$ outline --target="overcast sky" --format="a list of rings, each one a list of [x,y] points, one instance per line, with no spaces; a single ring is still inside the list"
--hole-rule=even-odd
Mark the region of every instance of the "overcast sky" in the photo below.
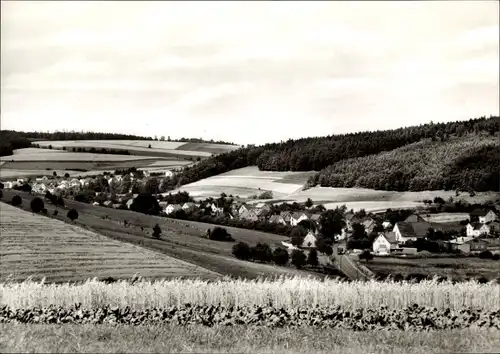
[[[201,137],[257,144],[300,137],[399,127],[429,122],[460,120],[499,113],[499,1],[340,2],[85,2],[1,1],[1,128],[21,130],[86,130],[178,137]]]

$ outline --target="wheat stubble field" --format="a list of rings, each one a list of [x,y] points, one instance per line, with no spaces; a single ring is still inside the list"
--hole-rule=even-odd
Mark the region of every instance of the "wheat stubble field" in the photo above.
[[[16,280],[23,280],[30,276],[36,279],[46,278],[50,282],[81,280],[96,277],[130,278],[135,274],[155,278],[188,277],[215,278],[218,274],[180,260],[130,244],[113,240],[73,225],[67,224],[61,221],[23,211],[4,203],[0,203],[0,281],[9,278]]]

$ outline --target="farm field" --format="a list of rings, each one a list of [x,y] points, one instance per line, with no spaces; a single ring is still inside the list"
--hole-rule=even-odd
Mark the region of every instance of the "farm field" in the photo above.
[[[208,178],[180,187],[177,191],[187,191],[194,197],[200,198],[217,197],[223,192],[229,195],[239,196],[243,198],[247,198],[253,195],[257,195],[265,191],[272,191],[274,198],[280,198],[288,195],[302,188],[310,174],[301,172],[287,172],[259,171],[256,166],[253,166],[234,170],[229,172]]]
[[[110,353],[123,352],[146,353],[293,353],[342,353],[351,354],[370,353],[374,354],[389,353],[419,354],[438,353],[494,353],[500,345],[500,331],[484,329],[448,330],[424,332],[417,332],[400,330],[361,332],[341,329],[322,331],[310,327],[292,328],[271,328],[250,326],[219,327],[165,325],[159,326],[74,325],[26,325],[0,324],[0,348],[3,352],[16,353],[64,353],[77,352]]]
[[[0,237],[1,245],[0,256],[2,260],[0,264],[0,279],[4,280],[11,276],[13,280],[21,280],[31,277],[38,279],[45,277],[51,282],[88,279],[90,277],[100,277],[129,278],[135,274],[154,278],[177,277],[202,277],[214,278],[220,276],[215,273],[194,265],[133,245],[112,240],[74,225],[70,225],[61,221],[23,211],[4,203],[0,203]]]
[[[437,258],[439,257],[409,259],[411,258],[381,257],[376,257],[368,263],[362,263],[377,275],[384,277],[390,274],[394,275],[400,274],[405,277],[410,274],[420,274],[433,276],[438,274],[443,277],[449,277],[458,280],[463,280],[471,278],[475,278],[484,277],[489,280],[497,279],[500,275],[500,261],[488,259],[481,259],[477,257],[465,257],[461,258],[449,257]]]
[[[309,275],[320,277],[318,274],[289,267],[281,267],[265,264],[241,261],[235,258],[231,253],[234,242],[223,242],[213,241],[205,238],[207,229],[215,227],[213,225],[199,222],[185,221],[136,213],[131,211],[114,209],[90,205],[69,200],[65,200],[66,207],[63,209],[59,208],[59,215],[54,218],[67,221],[66,214],[68,209],[73,208],[78,211],[79,217],[74,223],[114,239],[139,245],[188,262],[221,274],[238,277],[254,278],[264,276],[291,275]],[[273,246],[281,245],[281,241],[287,241],[288,237],[250,230],[226,227],[236,242],[243,241],[252,246],[260,242],[265,242]],[[10,201],[14,195],[20,195],[23,200],[22,208],[30,211],[30,202],[34,197],[22,192],[9,190],[4,190],[4,201]],[[162,240],[156,240],[151,237],[152,228],[157,222],[162,230]],[[49,216],[56,208],[52,204],[45,203]],[[124,219],[128,222],[127,226],[123,225]]]
[[[465,213],[439,213],[437,214],[432,214],[428,216],[423,215],[422,218],[427,221],[429,222],[436,223],[449,223],[458,222],[469,219],[469,214]]]
[[[209,157],[211,155],[233,150],[239,148],[239,146],[231,145],[226,145],[203,143],[187,143],[179,142],[157,141],[135,140],[79,140],[75,141],[36,141],[33,143],[42,146],[47,146],[52,145],[53,148],[60,149],[64,147],[68,149],[80,147],[83,148],[89,148],[93,147],[97,148],[124,149],[128,150],[132,154],[141,154],[147,152],[162,154],[166,156],[179,156],[184,157],[188,156],[201,157]],[[151,144],[151,148],[147,147]]]

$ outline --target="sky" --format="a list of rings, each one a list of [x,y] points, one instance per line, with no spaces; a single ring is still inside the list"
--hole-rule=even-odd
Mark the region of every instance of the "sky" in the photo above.
[[[360,2],[349,1],[209,2],[155,2],[1,1],[1,128],[28,131],[98,131],[152,136],[191,137],[230,141],[240,144],[259,144],[304,137],[393,128],[427,123],[452,121],[499,114],[499,1],[475,1]]]

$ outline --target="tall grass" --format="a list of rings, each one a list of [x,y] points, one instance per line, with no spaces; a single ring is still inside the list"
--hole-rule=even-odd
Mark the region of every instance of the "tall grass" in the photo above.
[[[377,308],[384,305],[390,308],[401,308],[415,304],[432,307],[453,309],[474,308],[489,310],[500,310],[500,284],[494,283],[481,284],[473,281],[463,283],[439,282],[432,280],[419,283],[401,283],[389,281],[349,282],[328,279],[323,281],[310,278],[282,277],[274,279],[246,280],[230,280],[226,278],[215,281],[191,280],[163,280],[154,282],[141,280],[134,283],[124,281],[108,284],[92,279],[85,282],[73,284],[47,284],[30,280],[20,283],[8,282],[0,284],[0,304],[16,308],[25,308],[39,306],[58,305],[66,307],[80,302],[84,307],[94,308],[108,305],[138,309],[173,306],[188,303],[196,305],[250,306],[257,305],[268,305],[280,308],[292,308],[300,306],[340,306],[351,309],[362,308]]]

